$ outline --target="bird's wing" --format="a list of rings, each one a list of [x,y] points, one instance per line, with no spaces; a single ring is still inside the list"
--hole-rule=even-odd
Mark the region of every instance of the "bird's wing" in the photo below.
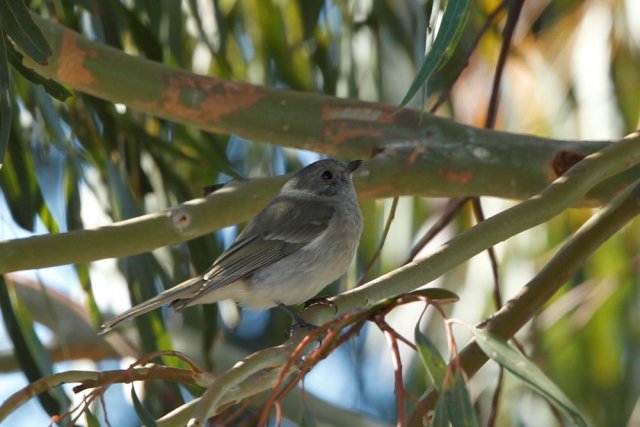
[[[299,209],[300,199],[279,195],[249,223],[235,241],[214,263],[202,276],[203,284],[191,298],[179,300],[173,305],[177,308],[186,306],[206,293],[252,275],[256,271],[277,261],[293,253],[306,245],[324,232],[334,214],[334,207],[325,203],[308,200],[304,201],[304,210]]]

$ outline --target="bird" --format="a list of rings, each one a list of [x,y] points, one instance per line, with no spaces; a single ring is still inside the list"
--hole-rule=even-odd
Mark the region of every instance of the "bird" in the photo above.
[[[317,295],[321,290],[344,274],[355,256],[363,225],[362,217],[351,175],[362,164],[361,159],[344,163],[335,159],[327,158],[310,164],[297,172],[286,182],[279,193],[249,222],[231,245],[201,274],[172,287],[116,316],[102,324],[99,334],[106,333],[119,323],[129,318],[134,318],[167,304],[177,310],[200,304],[207,304],[229,299],[255,310],[262,310],[277,306],[285,310],[297,322],[303,321],[286,306],[302,303]]]

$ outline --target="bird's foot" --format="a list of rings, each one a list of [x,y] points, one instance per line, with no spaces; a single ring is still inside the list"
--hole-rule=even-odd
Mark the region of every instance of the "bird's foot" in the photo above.
[[[278,303],[277,306],[285,312],[292,319],[293,323],[289,329],[289,336],[295,328],[301,328],[306,329],[310,331],[317,329],[317,326],[308,322],[299,316],[295,313],[288,307],[282,303]]]
[[[337,313],[337,307],[335,303],[328,297],[324,296],[320,296],[318,297],[312,298],[308,300],[304,303],[304,309],[306,309],[315,305],[325,305],[330,307],[333,309],[334,313]]]

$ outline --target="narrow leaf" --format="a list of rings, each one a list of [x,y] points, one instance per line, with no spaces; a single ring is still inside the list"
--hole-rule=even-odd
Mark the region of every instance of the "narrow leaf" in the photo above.
[[[85,420],[87,427],[100,427],[100,423],[96,416],[87,408],[84,412],[85,416]]]
[[[455,372],[450,378],[450,382],[445,386],[445,397],[447,404],[448,414],[452,427],[475,427],[479,426],[471,401],[468,389],[466,385],[463,376],[457,368]]]
[[[49,356],[33,330],[33,325],[30,319],[26,319],[26,310],[20,310],[14,306],[15,298],[13,285],[5,280],[0,274],[0,310],[9,336],[13,344],[14,352],[22,370],[29,381],[33,382],[51,373],[51,366]],[[41,405],[50,416],[56,416],[67,411],[69,401],[65,394],[59,389],[39,393],[38,398]]]
[[[51,54],[52,50],[49,44],[40,30],[33,20],[23,0],[4,0],[0,2],[0,23],[5,33],[30,57],[39,64],[46,64],[48,58]]]
[[[132,384],[131,391],[131,398],[137,415],[138,415],[139,419],[145,427],[156,427],[157,425],[154,419],[148,411],[141,402],[138,397],[135,391],[135,386],[134,388]]]
[[[422,85],[424,85],[433,74],[436,71],[447,61],[453,52],[462,34],[471,2],[470,0],[458,0],[454,1],[448,1],[439,30],[433,45],[425,58],[417,75],[399,106],[401,108],[407,105],[409,101],[413,98]]]
[[[425,368],[431,382],[438,391],[442,390],[444,379],[447,369],[447,364],[436,347],[429,338],[420,331],[417,324],[414,330],[415,341],[418,348],[418,352],[423,365]]]
[[[550,400],[553,405],[564,413],[569,417],[578,425],[586,427],[587,425],[586,421],[580,412],[575,406],[557,386],[531,361],[503,340],[488,332],[477,328],[472,328],[471,331],[474,335],[479,346],[486,355],[511,372],[526,382],[534,389]]]
[[[12,110],[12,103],[10,93],[10,77],[7,58],[7,52],[4,33],[0,26],[0,170],[2,167],[10,135]]]
[[[431,427],[449,427],[450,423],[448,410],[447,405],[447,401],[446,397],[443,392],[439,396],[431,423]]]

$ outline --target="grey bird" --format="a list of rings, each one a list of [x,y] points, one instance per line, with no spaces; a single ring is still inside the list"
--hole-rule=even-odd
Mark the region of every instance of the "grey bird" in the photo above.
[[[345,164],[335,159],[324,159],[308,165],[289,179],[275,198],[250,221],[231,246],[202,274],[179,284],[105,322],[99,333],[105,333],[125,319],[136,317],[167,304],[178,310],[194,305],[211,303],[228,299],[258,310],[279,306],[299,321],[286,306],[301,303],[311,298],[346,271],[356,252],[362,228],[362,218],[351,176],[363,161],[357,160]]]

